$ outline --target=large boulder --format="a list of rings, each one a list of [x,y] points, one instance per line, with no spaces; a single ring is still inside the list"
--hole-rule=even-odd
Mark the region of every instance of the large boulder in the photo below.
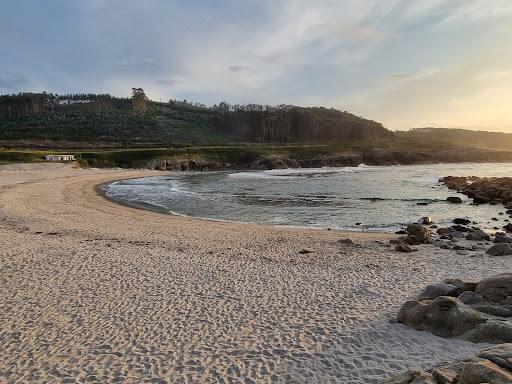
[[[494,241],[492,242],[497,243],[512,243],[512,237],[508,236],[507,236],[503,234],[498,235],[498,232],[495,236]]]
[[[429,228],[423,225],[419,224],[409,224],[406,230],[408,237],[414,238],[414,239],[420,243],[425,243],[430,237],[430,232]]]
[[[512,246],[507,243],[496,243],[487,250],[486,253],[492,256],[501,256],[512,255]]]
[[[447,338],[460,337],[471,331],[475,330],[478,325],[484,323],[488,320],[487,316],[465,305],[457,298],[442,296],[430,301],[409,301],[404,304],[400,310],[397,317],[399,322],[409,326],[414,329],[422,331],[428,331],[438,336]]]
[[[483,383],[504,384],[508,384],[512,383],[512,373],[491,362],[491,361],[482,359],[481,361],[470,362],[464,366],[458,380],[457,384],[479,384]]]
[[[512,305],[512,273],[504,273],[483,280],[479,282],[475,290],[475,292],[483,296],[486,300],[503,305]]]

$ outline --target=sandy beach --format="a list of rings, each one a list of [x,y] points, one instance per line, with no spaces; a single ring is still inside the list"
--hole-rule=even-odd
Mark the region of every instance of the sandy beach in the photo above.
[[[459,358],[483,349],[485,345],[439,338],[428,333],[416,332],[401,324],[391,323],[402,303],[426,285],[450,277],[484,278],[511,268],[512,258],[462,255],[427,244],[411,254],[397,253],[386,243],[397,235],[381,233],[350,233],[203,221],[126,207],[104,198],[96,188],[107,181],[161,174],[155,171],[79,169],[64,164],[36,165],[0,166],[0,382],[11,383],[43,382],[54,383],[96,382],[110,383],[377,383],[410,367],[427,367],[437,362]],[[342,245],[336,240],[349,237],[357,245]],[[312,253],[300,254],[304,248]]]

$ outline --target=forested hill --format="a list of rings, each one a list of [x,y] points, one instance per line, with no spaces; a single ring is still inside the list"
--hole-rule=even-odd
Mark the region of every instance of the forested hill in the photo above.
[[[323,108],[306,108],[293,106],[231,105],[224,103],[210,107],[183,101],[155,102],[148,100],[142,89],[133,89],[132,98],[118,98],[105,94],[89,94],[55,95],[47,93],[27,93],[0,96],[0,146],[51,146],[60,143],[64,146],[111,147],[126,146],[143,147],[233,143],[237,142],[282,144],[287,143],[317,143],[358,140],[379,140],[393,137],[393,133],[387,130],[379,123],[356,116],[347,112]]]
[[[479,131],[463,129],[447,128],[416,128],[405,132],[396,132],[397,136],[410,142],[414,142],[418,144],[422,143],[431,145],[436,142],[443,143],[449,143],[457,146],[508,151],[512,150],[512,133],[499,132]]]

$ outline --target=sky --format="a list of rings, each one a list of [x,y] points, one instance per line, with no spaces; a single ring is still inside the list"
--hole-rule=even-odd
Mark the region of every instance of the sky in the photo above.
[[[129,96],[132,87],[142,87],[152,100],[185,99],[210,105],[225,101],[235,104],[250,103],[332,107],[382,122],[389,130],[429,126],[454,127],[512,132],[512,0],[147,0],[3,0],[0,12],[0,94],[9,94],[24,91],[46,91],[60,94],[81,92],[108,93],[118,96]]]

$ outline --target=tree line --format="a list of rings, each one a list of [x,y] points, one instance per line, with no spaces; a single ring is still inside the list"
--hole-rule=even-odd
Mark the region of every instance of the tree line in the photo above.
[[[357,116],[345,111],[320,107],[307,108],[290,105],[231,104],[224,102],[211,106],[187,101],[171,99],[167,102],[151,102],[142,88],[132,88],[131,97],[120,98],[105,94],[80,93],[61,95],[49,93],[20,93],[16,95],[0,95],[0,119],[4,119],[4,125],[0,120],[0,127],[11,130],[18,126],[30,124],[31,133],[36,131],[38,122],[50,138],[52,124],[57,128],[68,124],[76,130],[98,129],[103,125],[108,126],[108,136],[124,138],[121,126],[132,126],[135,134],[158,141],[158,135],[165,131],[167,136],[171,135],[171,131],[178,129],[183,133],[188,127],[209,134],[221,135],[234,141],[270,143],[321,142],[391,138],[393,134],[377,122]],[[33,116],[29,121],[26,116]],[[82,113],[81,119],[76,117]]]

